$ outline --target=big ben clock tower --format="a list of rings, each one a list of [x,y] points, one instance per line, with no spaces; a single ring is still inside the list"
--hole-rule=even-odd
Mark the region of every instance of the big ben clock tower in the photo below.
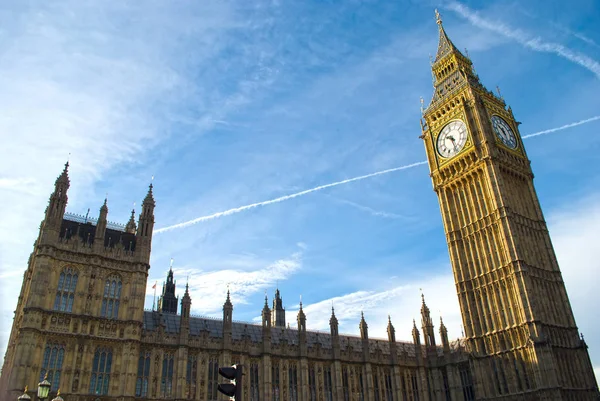
[[[439,15],[436,11],[440,37],[436,57],[432,65],[435,91],[431,102],[423,114],[423,136],[434,189],[438,197],[468,345],[471,352],[477,399],[534,400],[598,400],[600,396],[585,342],[580,338],[548,231],[533,183],[533,175],[512,110],[499,98],[485,88],[474,71],[471,60],[460,52],[448,38]]]

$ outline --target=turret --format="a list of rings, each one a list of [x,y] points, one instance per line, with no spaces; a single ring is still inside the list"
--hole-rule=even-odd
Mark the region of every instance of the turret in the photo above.
[[[446,327],[443,322],[442,317],[440,317],[440,328],[439,330],[442,344],[444,351],[449,351],[450,347],[449,346],[448,336]]]
[[[55,232],[56,237],[58,237],[59,232],[68,201],[67,192],[70,186],[70,181],[68,175],[68,170],[69,164],[67,161],[62,172],[55,181],[55,187],[50,197],[48,205],[46,209],[45,218],[43,224],[43,229]]]
[[[285,310],[282,305],[282,300],[279,289],[276,289],[275,296],[273,300],[272,317],[272,326],[277,327],[285,327]]]
[[[420,334],[418,329],[416,325],[416,322],[413,318],[413,330],[412,328],[413,341],[416,346],[420,346]]]
[[[390,352],[390,360],[393,365],[397,362],[398,355],[396,346],[395,329],[393,325],[392,324],[390,315],[388,315],[388,321],[387,330]]]
[[[223,306],[223,322],[224,330],[228,330],[231,331],[232,323],[232,318],[233,306],[230,297],[230,292],[228,288],[227,293],[227,295],[226,300]]]
[[[190,321],[189,320],[191,309],[191,298],[189,294],[189,285],[190,284],[186,283],[185,292],[182,298],[181,303],[181,320],[183,324],[184,320],[186,323]]]
[[[271,322],[271,311],[268,306],[268,299],[266,293],[265,296],[265,301],[264,306],[262,310],[262,325],[264,334],[269,334],[270,336]]]
[[[162,293],[159,299],[158,308],[161,312],[166,313],[177,314],[178,299],[175,295],[176,283],[173,278],[172,266],[171,266],[168,273],[166,282],[163,283],[163,288]]]
[[[339,323],[335,313],[333,305],[332,306],[332,311],[329,323],[330,327],[333,356],[334,359],[340,359],[340,350],[339,327]]]
[[[364,314],[361,310],[361,320],[359,324],[360,333],[362,341],[363,340],[368,340],[368,326],[364,318]]]
[[[395,335],[395,331],[394,327],[391,322],[391,318],[388,314],[388,323],[387,327],[388,339],[390,343],[395,343],[396,341]]]
[[[424,299],[424,295],[422,293],[422,305],[421,309],[422,325],[423,332],[425,345],[428,347],[435,347],[435,343],[434,328],[430,314],[429,308],[427,306]]]
[[[298,333],[298,337],[300,352],[301,357],[306,357],[307,351],[306,325],[306,317],[303,310],[302,305],[302,301],[300,300],[299,310],[297,315]]]
[[[332,338],[335,339],[339,337],[338,326],[339,328],[339,323],[337,318],[335,315],[334,307],[332,305],[332,313],[330,319],[330,330]]]
[[[96,227],[95,235],[95,239],[94,243],[101,247],[105,246],[104,245],[104,241],[107,224],[108,207],[107,206],[107,200],[105,197],[104,204],[100,207],[99,215]]]
[[[138,229],[136,235],[136,251],[140,260],[141,261],[149,264],[152,238],[154,223],[154,214],[155,202],[153,196],[153,185],[150,183],[148,192],[142,204],[142,211],[139,218]]]
[[[136,234],[137,227],[135,221],[135,209],[132,209],[130,218],[125,228],[126,232],[132,234]]]
[[[303,311],[302,305],[302,301],[300,301],[299,310],[297,317],[298,329],[299,333],[304,333],[305,335],[306,329],[306,317]]]

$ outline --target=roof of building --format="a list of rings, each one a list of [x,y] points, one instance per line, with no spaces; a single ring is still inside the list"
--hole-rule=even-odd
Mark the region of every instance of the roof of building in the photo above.
[[[149,331],[157,330],[162,321],[166,333],[179,333],[180,329],[181,315],[162,313],[155,311],[144,311],[143,324],[143,329]],[[190,317],[189,323],[190,335],[195,336],[202,335],[205,331],[210,337],[223,338],[223,321],[219,319],[206,317]],[[240,341],[247,337],[253,344],[262,342],[263,337],[261,324],[233,321],[232,326],[232,339]],[[271,327],[271,344],[279,344],[284,342],[291,345],[298,344],[298,330],[294,328]],[[324,349],[332,349],[331,333],[306,330],[307,347],[312,347],[318,345]],[[358,336],[348,335],[339,335],[341,349],[351,347],[355,351],[362,351],[363,345],[362,339]],[[390,354],[390,348],[388,340],[370,338],[369,343],[370,352],[375,352],[379,350],[384,354]],[[415,348],[413,342],[396,342],[397,351],[405,352],[410,356],[415,356]],[[451,350],[458,351],[461,345],[452,343]],[[443,353],[442,347],[438,347],[438,355]]]
[[[75,237],[79,237],[83,242],[91,244],[95,241],[97,220],[83,216],[67,213],[66,212],[62,222],[59,237],[64,240],[69,240]],[[124,249],[135,251],[136,239],[135,234],[126,232],[124,226],[116,223],[108,222],[104,238],[104,247],[113,248],[116,244],[121,244]]]

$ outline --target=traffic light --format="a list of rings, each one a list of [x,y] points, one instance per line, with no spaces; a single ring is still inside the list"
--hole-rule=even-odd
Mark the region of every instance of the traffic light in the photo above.
[[[242,365],[237,364],[230,367],[219,368],[218,372],[222,376],[230,381],[230,383],[218,384],[218,390],[222,393],[226,395],[235,399],[235,401],[241,401],[243,368]]]

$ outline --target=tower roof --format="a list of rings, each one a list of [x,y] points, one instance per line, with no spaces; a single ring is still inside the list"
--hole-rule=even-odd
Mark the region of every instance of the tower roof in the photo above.
[[[67,161],[64,166],[62,173],[58,176],[56,181],[55,184],[63,184],[67,186],[68,187],[70,182],[68,174],[69,162]]]
[[[147,194],[145,198],[144,199],[143,204],[146,205],[150,204],[153,206],[155,205],[155,201],[153,197],[153,186],[152,182],[149,186],[149,189]]]
[[[435,13],[436,17],[436,21],[438,25],[439,31],[439,39],[437,51],[434,63],[436,63],[447,55],[451,53],[455,53],[459,54],[464,57],[462,54],[449,38],[443,26],[441,16],[436,8]]]

